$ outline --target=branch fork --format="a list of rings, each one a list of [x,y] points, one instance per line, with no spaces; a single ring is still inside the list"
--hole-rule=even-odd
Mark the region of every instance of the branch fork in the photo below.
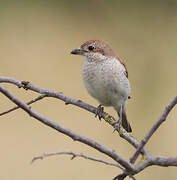
[[[25,103],[17,98],[4,87],[0,85],[0,92],[8,98],[8,99],[17,105],[13,108],[12,108],[7,111],[0,113],[0,116],[7,114],[11,112],[20,108],[27,112],[33,118],[63,134],[70,137],[74,140],[78,141],[81,143],[85,144],[110,157],[114,162],[110,162],[100,159],[93,157],[88,156],[80,153],[75,153],[71,151],[56,152],[50,153],[46,153],[42,155],[33,158],[32,162],[38,159],[42,159],[46,157],[57,155],[71,155],[71,159],[78,157],[80,157],[112,166],[117,167],[123,171],[123,173],[116,176],[112,180],[123,180],[128,176],[133,179],[135,179],[134,175],[136,175],[149,166],[155,165],[160,166],[177,166],[177,157],[170,157],[154,156],[150,155],[144,147],[152,136],[166,119],[168,115],[177,103],[177,96],[171,101],[162,114],[152,127],[140,142],[134,137],[121,127],[117,128],[116,129],[120,136],[135,148],[135,152],[130,159],[130,161],[126,160],[113,150],[89,138],[76,133],[69,129],[64,127],[59,124],[48,119],[32,109],[29,105],[45,98],[55,98],[64,101],[66,105],[71,104],[86,110],[98,116],[98,109],[95,107],[84,102],[80,100],[73,99],[67,96],[60,92],[53,91],[38,87],[26,81],[19,81],[12,78],[4,77],[0,77],[0,83],[7,83],[12,84],[20,88],[22,87],[26,90],[33,91],[39,93],[38,97],[30,101]],[[99,112],[99,117],[101,117],[110,125],[115,129],[117,121],[112,116],[105,112],[103,110]],[[143,160],[137,164],[133,164],[137,161],[136,160],[141,153]]]

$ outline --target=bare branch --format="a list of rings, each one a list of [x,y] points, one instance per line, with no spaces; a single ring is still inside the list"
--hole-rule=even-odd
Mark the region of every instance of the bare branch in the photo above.
[[[140,146],[138,146],[136,151],[130,160],[130,163],[134,164],[141,150],[145,145],[153,134],[158,128],[166,119],[169,113],[172,109],[177,103],[177,95],[165,109],[163,113],[158,120],[153,126],[143,139],[141,142]],[[146,160],[136,166],[136,173],[140,172],[141,171],[145,168],[152,165],[167,166],[176,166],[177,160],[177,158],[160,157],[158,156],[150,156],[147,152],[145,155]],[[119,179],[123,179],[126,178],[127,174],[125,172],[115,177],[119,177]]]
[[[168,115],[173,108],[177,103],[177,96],[176,96],[165,109],[161,116],[160,117],[150,130],[145,136],[142,140],[139,147],[138,147],[136,151],[132,157],[130,161],[132,163],[134,163],[136,160],[141,151],[142,147],[143,148],[150,138],[159,127],[166,119]]]
[[[127,177],[125,176],[129,176],[131,179],[136,180],[136,178],[132,175],[128,175],[127,173],[124,173],[120,174],[114,177],[113,180],[123,180]]]
[[[28,105],[29,105],[42,99],[47,96],[44,94],[43,94],[34,99],[26,103]],[[0,113],[0,116],[7,114],[20,108],[19,106],[16,106],[4,112]]]
[[[31,162],[32,163],[37,160],[40,159],[42,160],[43,159],[47,157],[58,155],[70,155],[72,156],[71,159],[72,160],[77,157],[81,157],[85,159],[87,159],[98,162],[108,165],[118,167],[124,171],[125,169],[117,163],[114,163],[110,162],[97,158],[85,155],[81,153],[75,153],[71,151],[66,152],[66,151],[62,152],[57,152],[45,153],[39,156],[34,157]]]
[[[121,173],[123,174],[120,174],[114,177],[113,180],[124,180],[122,179],[126,178],[127,174],[126,176],[126,173]]]
[[[70,137],[74,140],[81,142],[107,155],[118,163],[112,163],[102,160],[96,158],[90,157],[80,154],[69,152],[65,152],[65,154],[71,154],[73,159],[77,156],[100,162],[121,168],[123,171],[123,173],[115,177],[114,179],[122,180],[129,176],[133,179],[135,179],[134,175],[138,173],[147,167],[152,165],[165,166],[177,166],[177,157],[173,157],[151,156],[144,148],[145,145],[154,133],[165,120],[172,109],[177,103],[177,97],[175,97],[173,101],[168,105],[161,116],[142,140],[141,143],[138,140],[128,133],[121,127],[117,130],[120,136],[123,138],[137,149],[136,151],[130,160],[130,163],[117,154],[114,150],[110,149],[103,145],[102,145],[95,141],[88,138],[75,133],[68,129],[56,123],[49,120],[33,110],[29,106],[18,99],[3,87],[0,86],[0,92],[1,92],[18,106],[28,113],[31,116],[48,126]],[[42,98],[43,96],[52,97],[64,101],[66,105],[68,104],[72,104],[95,114],[98,112],[96,107],[90,105],[79,100],[76,100],[64,95],[60,92],[52,91],[37,87],[28,82],[21,82],[11,78],[0,77],[0,83],[3,82],[10,83],[14,84],[19,87],[23,87],[24,89],[29,90],[28,89],[41,94]],[[109,123],[114,129],[117,121],[111,116],[105,112],[101,112],[101,115],[105,121]],[[133,165],[137,158],[140,153],[143,155],[143,161],[142,161],[136,165]],[[46,156],[44,155],[36,157],[36,159],[42,158],[43,156],[47,157],[48,156],[56,155],[56,153],[48,153]],[[59,152],[59,154],[64,154],[64,152]]]
[[[138,173],[147,167],[150,166],[154,165],[166,167],[169,166],[177,166],[177,157],[171,157],[155,156],[149,156],[149,158],[141,163],[137,164],[135,167],[136,171],[135,169],[135,173]]]
[[[5,77],[0,77],[0,83],[8,83],[13,84],[20,88],[23,87],[23,83],[22,85],[21,81],[18,81],[13,78]]]
[[[49,120],[45,117],[34,111],[34,110],[24,103],[11,94],[7,89],[1,86],[0,87],[0,92],[2,93],[8,98],[25,111],[32,117],[38,120],[44,124],[58,131],[59,132],[64,134],[72,138],[73,140],[81,142],[97,150],[102,153],[106,154],[122,166],[127,170],[131,172],[134,171],[134,167],[127,161],[120,156],[113,150],[95,141],[84,136],[82,136],[74,132],[69,129],[64,127],[57,123]]]
[[[0,83],[10,83],[15,85],[20,88],[22,87],[26,89],[26,90],[30,89],[29,90],[42,94],[44,94],[48,97],[51,97],[59,99],[65,102],[65,104],[71,104],[77,106],[90,112],[95,114],[96,116],[97,112],[97,108],[86,103],[80,100],[73,99],[69,97],[64,95],[63,93],[49,90],[43,89],[45,88],[40,88],[31,84],[31,83],[23,81],[21,82],[16,80],[12,78],[2,77],[0,77]],[[118,129],[115,130],[119,133],[119,135],[136,148],[138,148],[140,143],[139,142],[137,139],[128,133],[122,128]],[[110,116],[108,113],[104,112],[102,112],[101,116],[102,116],[104,120],[108,123],[115,129],[115,126],[117,122],[114,117]],[[148,152],[142,148],[141,151],[142,154],[148,156]]]

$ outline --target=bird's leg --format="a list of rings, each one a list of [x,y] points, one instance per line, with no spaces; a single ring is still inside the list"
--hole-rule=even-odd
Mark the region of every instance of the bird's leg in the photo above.
[[[120,107],[119,116],[120,114],[118,122],[121,126],[122,124],[122,104]]]
[[[99,116],[98,117],[100,121],[101,119],[101,118],[105,117],[103,116],[104,108],[101,104],[97,107],[96,113],[94,114],[96,114],[95,117]]]
[[[116,121],[114,125],[114,131],[112,132],[116,132],[115,131],[120,129],[121,126],[122,128],[122,104],[120,107],[120,110],[118,114],[119,114],[119,120]]]

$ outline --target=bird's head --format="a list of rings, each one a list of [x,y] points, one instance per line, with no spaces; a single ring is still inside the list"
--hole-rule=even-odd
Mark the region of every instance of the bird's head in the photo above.
[[[87,58],[83,58],[90,62],[96,61],[100,61],[105,60],[111,58],[115,58],[116,56],[114,52],[110,47],[109,45],[102,41],[98,40],[89,40],[84,43],[78,48],[71,51],[71,54],[80,55]]]

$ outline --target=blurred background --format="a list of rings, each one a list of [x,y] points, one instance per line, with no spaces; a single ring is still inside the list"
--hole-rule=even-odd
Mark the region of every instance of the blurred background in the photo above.
[[[48,89],[62,92],[66,95],[76,99],[80,99],[95,106],[99,104],[87,94],[82,82],[81,72],[83,61],[81,57],[70,55],[71,51],[85,41],[91,39],[100,39],[109,43],[117,53],[127,64],[132,91],[131,98],[128,102],[127,109],[128,117],[133,129],[133,135],[140,140],[162,113],[165,107],[175,96],[177,91],[177,1],[173,0],[149,1],[143,0],[132,1],[128,0],[91,1],[59,1],[39,0],[31,1],[19,0],[11,1],[0,1],[0,76],[12,77],[16,79],[29,81],[38,86]],[[69,138],[42,124],[29,116],[20,109],[12,113],[0,117],[0,140],[1,144],[0,157],[0,179],[7,180],[36,179],[51,180],[67,179],[84,180],[97,179],[108,180],[120,173],[119,169],[79,158],[72,160],[67,156],[56,156],[30,164],[32,158],[45,152],[62,151],[72,151],[93,156],[107,160],[111,160],[98,152],[78,142],[74,142]],[[108,124],[95,118],[93,114],[71,105],[65,106],[63,102],[52,98],[47,98],[34,104],[32,108],[54,121],[79,133],[95,140],[115,150],[122,156],[128,160],[135,150],[126,142],[118,136]],[[177,108],[174,108],[167,120],[152,137],[146,147],[152,155],[177,156],[177,144],[176,140],[177,134]],[[150,167],[137,175],[137,179],[147,180],[152,179],[177,179],[177,168]],[[7,84],[5,86],[18,97],[25,102],[35,98],[38,94],[23,90]],[[0,93],[0,113],[15,105]],[[116,117],[115,111],[111,108],[104,109]]]

